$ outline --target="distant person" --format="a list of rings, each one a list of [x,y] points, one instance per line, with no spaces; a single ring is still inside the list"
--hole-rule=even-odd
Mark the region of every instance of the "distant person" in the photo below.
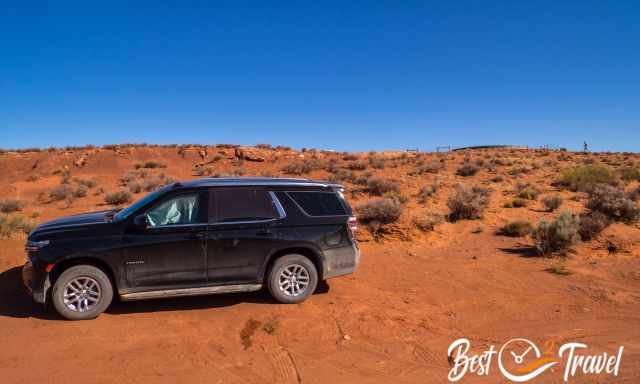
[[[588,145],[586,141],[584,141],[584,145],[583,150],[584,152],[588,152]]]

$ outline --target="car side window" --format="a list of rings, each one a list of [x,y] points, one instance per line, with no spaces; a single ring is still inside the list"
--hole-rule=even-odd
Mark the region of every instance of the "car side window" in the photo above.
[[[238,187],[234,188],[217,188],[213,190],[210,217],[210,222],[227,223],[242,221],[253,221],[268,220],[278,218],[279,214],[271,197],[267,191],[261,188],[253,188]]]
[[[156,227],[168,225],[192,224],[200,222],[199,201],[199,196],[196,192],[192,194],[186,194],[177,196],[164,201],[149,210],[146,215],[149,227]]]

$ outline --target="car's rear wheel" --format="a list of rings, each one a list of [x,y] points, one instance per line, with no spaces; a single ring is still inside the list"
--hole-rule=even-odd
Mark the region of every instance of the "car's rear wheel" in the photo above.
[[[291,303],[299,303],[305,300],[315,291],[318,281],[318,274],[315,265],[307,257],[297,254],[291,254],[280,257],[276,260],[269,272],[267,284],[269,290],[271,294],[278,302],[290,304]]]
[[[89,265],[78,265],[70,268],[66,270],[59,276],[54,285],[51,298],[54,307],[59,314],[64,317],[71,320],[78,320],[93,319],[105,311],[111,302],[113,297],[113,287],[107,275],[99,268]]]

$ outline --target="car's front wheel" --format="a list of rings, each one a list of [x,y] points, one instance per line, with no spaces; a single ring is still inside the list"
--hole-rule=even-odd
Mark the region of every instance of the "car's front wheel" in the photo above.
[[[270,270],[268,277],[267,285],[272,296],[278,301],[282,303],[300,303],[310,296],[315,291],[318,281],[318,274],[315,265],[306,256],[295,254],[291,254],[280,257],[276,260]]]
[[[64,317],[71,320],[78,320],[93,319],[105,311],[111,302],[113,297],[113,290],[112,285],[107,275],[99,268],[89,265],[77,265],[66,270],[59,276],[54,285],[51,298],[54,307],[59,314]]]

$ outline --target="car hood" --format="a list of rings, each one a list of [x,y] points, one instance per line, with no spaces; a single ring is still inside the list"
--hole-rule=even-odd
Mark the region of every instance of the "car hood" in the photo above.
[[[68,216],[45,222],[39,225],[34,232],[42,230],[46,230],[62,228],[74,226],[79,226],[97,224],[105,223],[110,221],[111,215],[109,215],[110,211],[101,211],[99,212],[94,212]]]

